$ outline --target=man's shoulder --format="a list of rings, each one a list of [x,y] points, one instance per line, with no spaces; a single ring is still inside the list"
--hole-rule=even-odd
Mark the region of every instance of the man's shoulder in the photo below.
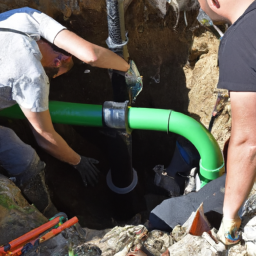
[[[33,17],[34,17],[35,13],[36,13],[40,14],[41,12],[37,10],[33,9],[29,7],[22,7],[24,8],[14,9],[0,14],[0,27],[13,29],[18,30],[23,32],[27,32],[36,33],[37,29],[37,23]]]
[[[4,17],[8,17],[13,15],[14,14],[20,14],[29,15],[33,13],[33,12],[37,12],[39,13],[41,12],[37,10],[29,7],[24,7],[20,8],[14,9],[1,13],[0,14],[0,18]]]
[[[244,54],[245,50],[250,51],[250,50],[255,51],[256,47],[256,9],[253,9],[248,13],[244,15],[228,29],[221,41],[220,45],[219,54],[220,57],[223,54],[227,54],[240,53]]]
[[[249,12],[247,12],[243,15],[228,29],[226,38],[232,38],[233,40],[236,38],[243,41],[244,40],[249,41],[247,40],[254,39],[255,39],[256,31],[256,8],[254,9],[253,9]]]
[[[256,9],[252,9],[239,18],[228,30],[225,34],[221,41],[219,51],[219,62],[220,74],[218,88],[221,88],[233,91],[256,91],[256,22]]]

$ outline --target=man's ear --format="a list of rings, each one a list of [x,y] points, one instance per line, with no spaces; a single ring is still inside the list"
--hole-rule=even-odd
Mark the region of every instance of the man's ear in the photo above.
[[[220,5],[219,0],[208,0],[209,7],[214,11],[215,10],[220,8]]]
[[[54,63],[55,67],[60,67],[61,65],[61,61],[57,56],[54,60]]]

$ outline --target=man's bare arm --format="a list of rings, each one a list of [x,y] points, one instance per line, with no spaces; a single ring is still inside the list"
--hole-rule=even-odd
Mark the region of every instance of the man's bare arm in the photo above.
[[[53,156],[60,160],[68,163],[72,165],[77,165],[80,161],[80,156],[72,149],[68,145],[65,141],[54,129],[49,111],[49,110],[42,112],[31,112],[30,110],[22,108],[22,110],[25,115],[32,126],[34,135],[38,144],[41,147]]]
[[[252,92],[231,92],[232,126],[231,137],[228,150],[227,173],[225,192],[224,207],[223,211],[226,218],[234,219],[237,218],[239,209],[247,198],[252,188],[256,175],[256,93]]]
[[[63,30],[55,37],[54,44],[60,48],[65,50],[79,59],[93,66],[102,68],[113,69],[126,72],[129,68],[129,64],[122,58],[108,49],[98,46],[87,41],[80,37],[74,33],[68,30]]]

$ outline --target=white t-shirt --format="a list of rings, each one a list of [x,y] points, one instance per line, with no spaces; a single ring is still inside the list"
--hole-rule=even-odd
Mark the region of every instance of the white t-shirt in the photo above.
[[[17,103],[24,108],[29,109],[33,112],[41,112],[48,109],[49,85],[49,80],[41,64],[42,56],[36,41],[29,37],[10,32],[0,32],[0,109],[12,106]],[[26,7],[5,12],[0,14],[0,28],[8,28],[18,30],[30,34],[37,34],[52,43],[59,32],[66,28],[44,13],[31,8]]]

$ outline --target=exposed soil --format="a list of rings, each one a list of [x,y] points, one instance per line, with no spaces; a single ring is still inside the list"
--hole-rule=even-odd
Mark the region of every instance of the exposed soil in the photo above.
[[[191,50],[191,54],[189,60],[191,65],[184,67],[184,71],[186,75],[187,83],[187,87],[190,89],[189,96],[190,101],[188,109],[191,116],[208,128],[216,101],[218,93],[225,95],[228,97],[223,97],[218,106],[217,109],[218,114],[213,126],[212,133],[222,149],[224,148],[224,145],[230,136],[231,128],[231,108],[227,90],[217,89],[219,75],[218,58],[218,53],[219,41],[211,32],[201,29],[196,31],[193,44]]]

